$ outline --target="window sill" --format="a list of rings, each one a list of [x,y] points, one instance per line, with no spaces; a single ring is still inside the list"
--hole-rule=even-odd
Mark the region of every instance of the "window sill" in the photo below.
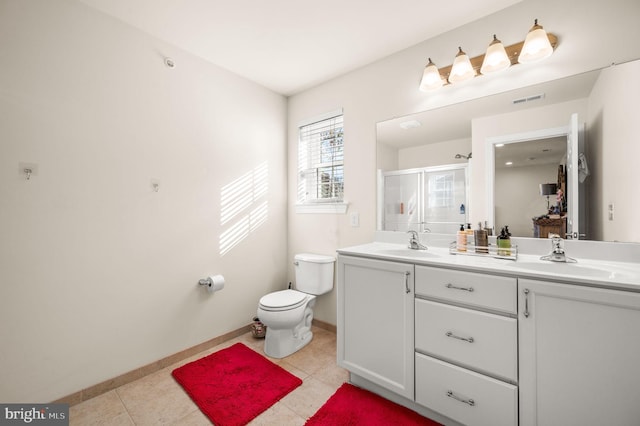
[[[343,202],[338,203],[318,203],[300,204],[296,204],[296,213],[301,214],[312,214],[316,213],[325,214],[345,214],[349,203]]]

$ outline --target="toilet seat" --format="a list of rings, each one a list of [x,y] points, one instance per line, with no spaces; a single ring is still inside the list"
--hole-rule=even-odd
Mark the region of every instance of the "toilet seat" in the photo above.
[[[295,290],[287,289],[270,293],[262,297],[259,302],[260,308],[266,311],[285,311],[294,309],[304,305],[307,301],[307,294]]]

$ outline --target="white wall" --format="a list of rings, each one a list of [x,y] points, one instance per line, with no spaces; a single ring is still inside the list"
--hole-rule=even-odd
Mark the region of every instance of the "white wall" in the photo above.
[[[455,155],[459,153],[466,156],[472,151],[471,139],[459,139],[401,149],[399,151],[399,169],[406,169],[435,166],[447,164],[467,163],[468,159],[456,159]]]
[[[494,201],[495,211],[495,226],[497,236],[502,227],[507,226],[513,236],[524,236],[533,237],[533,225],[532,218],[547,213],[547,198],[539,195],[539,183],[557,182],[558,166],[553,164],[546,165],[496,168],[495,173],[495,197]],[[554,194],[548,199],[552,207],[557,201]]]
[[[589,98],[588,125],[588,164],[591,176],[586,179],[591,181],[589,206],[590,222],[596,225],[591,230],[594,239],[609,241],[640,241],[640,228],[636,226],[631,227],[623,225],[637,222],[640,203],[638,184],[640,180],[640,168],[637,163],[640,156],[640,145],[638,141],[638,99],[640,99],[640,60],[606,69],[602,72]],[[614,220],[609,220],[608,207],[611,203],[614,207]],[[599,186],[592,183],[600,182]]]
[[[57,399],[251,323],[261,296],[287,284],[286,141],[286,98],[131,28],[72,0],[2,0],[0,7],[0,200],[0,402],[44,402]],[[242,177],[248,178],[249,205],[222,206],[221,190]],[[226,275],[226,289],[212,295],[197,286],[198,279],[217,272]],[[236,225],[243,239],[225,255],[220,254],[220,236]],[[37,164],[37,171],[28,181],[20,169],[20,162]],[[175,69],[166,68],[162,57],[171,56],[177,64]],[[150,179],[159,179],[159,192],[153,192]]]
[[[640,12],[640,3],[636,0],[617,0],[612,2],[573,0],[562,1],[539,0],[522,2],[495,14],[419,44],[382,60],[289,98],[289,192],[295,195],[297,142],[297,125],[301,120],[343,107],[345,114],[345,196],[350,205],[347,215],[306,215],[294,213],[295,196],[289,198],[289,258],[301,251],[332,253],[338,248],[370,241],[373,237],[376,223],[376,157],[375,126],[376,122],[515,88],[563,77],[606,66],[612,62],[640,58],[640,45],[619,41],[640,39],[640,27],[636,22]],[[426,94],[416,90],[428,56],[432,57],[440,67],[451,64],[458,46],[462,45],[471,56],[483,53],[494,32],[507,44],[523,40],[535,17],[545,28],[559,37],[559,45],[554,55],[537,66],[517,66],[493,78],[479,78],[459,88],[447,87],[433,94]],[[318,299],[315,317],[335,324],[335,291]],[[353,229],[349,224],[349,212],[359,212],[361,226]],[[593,52],[594,46],[607,46],[608,53]],[[479,160],[474,149],[472,180]]]

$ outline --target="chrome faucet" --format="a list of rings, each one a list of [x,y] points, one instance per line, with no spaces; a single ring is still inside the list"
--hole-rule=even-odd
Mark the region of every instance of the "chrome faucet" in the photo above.
[[[406,232],[411,234],[411,235],[408,246],[408,248],[415,250],[426,250],[427,248],[425,245],[421,244],[417,231],[411,230],[410,230]]]
[[[574,259],[566,256],[564,249],[563,243],[563,239],[557,234],[548,234],[551,240],[552,246],[552,251],[547,255],[541,257],[540,260],[546,260],[556,262],[560,262],[571,263],[578,262]]]

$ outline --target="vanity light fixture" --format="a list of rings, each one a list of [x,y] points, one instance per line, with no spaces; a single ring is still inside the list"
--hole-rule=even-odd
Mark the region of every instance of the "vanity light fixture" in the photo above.
[[[476,71],[472,65],[467,54],[459,47],[459,50],[454,60],[448,79],[449,83],[457,83],[469,80],[476,76]]]
[[[536,19],[533,26],[528,33],[525,40],[505,47],[495,34],[485,54],[470,58],[460,47],[452,65],[438,69],[430,58],[424,70],[420,86],[420,91],[431,91],[446,85],[468,80],[480,75],[496,73],[519,63],[529,63],[544,59],[551,55],[559,42],[555,35],[546,32]]]
[[[481,67],[480,72],[485,75],[489,73],[496,73],[506,69],[512,64],[501,41],[497,39],[496,35],[494,33],[493,40],[488,47]]]
[[[440,88],[443,84],[443,82],[437,67],[431,60],[430,57],[427,65],[426,65],[420,85],[420,90],[424,91],[428,91],[433,90]]]
[[[553,52],[554,48],[551,43],[550,38],[544,30],[542,26],[538,24],[538,20],[534,19],[534,25],[530,30],[525,39],[521,52],[518,57],[518,63],[529,63],[544,59],[550,56]]]

